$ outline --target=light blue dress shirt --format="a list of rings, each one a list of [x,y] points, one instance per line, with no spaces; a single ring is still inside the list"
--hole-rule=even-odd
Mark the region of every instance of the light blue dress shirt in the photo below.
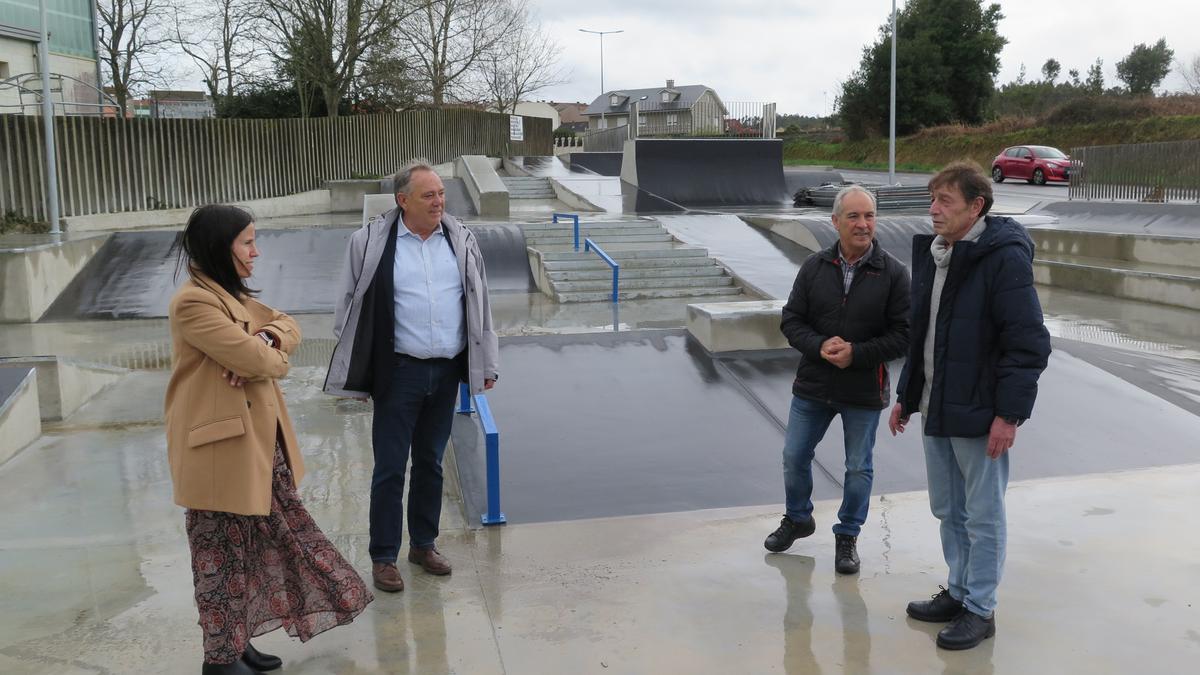
[[[395,351],[417,358],[453,358],[466,347],[463,287],[456,257],[440,225],[428,239],[423,240],[408,229],[401,218],[399,224],[393,273],[394,277]]]

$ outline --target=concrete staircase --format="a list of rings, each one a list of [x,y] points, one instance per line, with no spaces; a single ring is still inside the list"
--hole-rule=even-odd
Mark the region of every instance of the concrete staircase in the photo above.
[[[1081,291],[1200,310],[1200,239],[1178,237],[1061,230],[1036,228],[1028,229],[1037,247],[1034,264],[1034,276],[1037,283]]]
[[[521,176],[501,176],[502,181],[508,190],[510,199],[556,199],[556,194],[548,178]]]
[[[610,301],[612,270],[595,252],[583,252],[583,238],[590,238],[620,264],[619,299],[684,298],[711,297],[728,299],[742,292],[725,270],[709,257],[706,249],[678,243],[658,222],[640,220],[590,223],[581,225],[581,250],[574,252],[572,224],[523,224],[531,264],[540,289],[561,303]]]

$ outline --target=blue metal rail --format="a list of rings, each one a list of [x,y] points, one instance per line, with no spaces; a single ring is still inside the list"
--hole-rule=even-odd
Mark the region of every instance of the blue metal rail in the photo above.
[[[485,395],[481,393],[471,397],[468,384],[464,383],[460,385],[460,401],[457,413],[468,414],[478,411],[479,420],[485,436],[486,461],[487,509],[481,516],[482,525],[505,524],[506,516],[500,509],[499,456],[499,433]],[[472,398],[476,409],[472,409]]]
[[[593,250],[612,268],[612,302],[616,304],[619,300],[619,293],[618,289],[619,281],[619,273],[620,265],[588,237],[585,241],[585,252]]]
[[[560,217],[565,219],[569,218],[573,220],[574,224],[574,250],[579,252],[580,234],[580,222],[578,214],[558,213],[552,213],[552,223],[558,223]]]

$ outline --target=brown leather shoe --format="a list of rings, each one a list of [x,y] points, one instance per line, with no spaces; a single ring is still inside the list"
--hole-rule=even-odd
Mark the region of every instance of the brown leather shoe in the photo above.
[[[422,549],[410,548],[408,555],[408,562],[419,565],[428,573],[436,575],[450,575],[452,568],[448,560],[439,553],[436,548]]]
[[[381,591],[392,593],[399,592],[404,590],[404,584],[398,569],[394,563],[386,563],[374,562],[372,566],[372,575],[374,586]]]

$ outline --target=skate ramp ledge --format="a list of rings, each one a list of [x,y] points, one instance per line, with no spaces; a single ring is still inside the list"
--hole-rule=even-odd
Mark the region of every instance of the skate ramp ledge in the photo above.
[[[687,309],[687,328],[690,334],[711,353],[741,351],[786,349],[790,346],[780,330],[781,312],[786,300],[765,300],[763,301],[707,303],[688,304]]]

